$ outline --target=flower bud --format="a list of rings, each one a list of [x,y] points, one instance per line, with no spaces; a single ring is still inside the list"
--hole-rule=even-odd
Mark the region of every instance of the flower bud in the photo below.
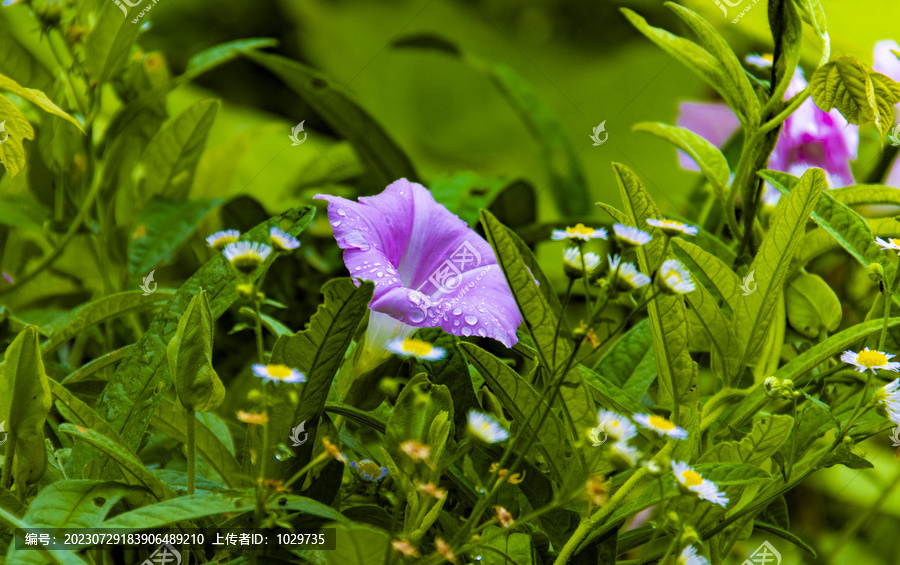
[[[682,546],[691,545],[697,543],[700,539],[698,534],[695,529],[690,526],[685,526],[682,532],[680,539],[680,543]]]
[[[880,283],[884,281],[884,270],[882,265],[878,263],[870,263],[867,269],[867,273],[871,281],[876,284]]]
[[[244,283],[236,285],[236,290],[239,296],[243,299],[250,300],[254,295],[254,286],[251,284]]]

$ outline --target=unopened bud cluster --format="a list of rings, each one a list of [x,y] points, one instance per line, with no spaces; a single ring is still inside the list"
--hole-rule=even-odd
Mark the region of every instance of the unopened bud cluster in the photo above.
[[[792,380],[788,379],[779,379],[775,377],[768,377],[765,382],[767,396],[771,398],[780,398],[786,400],[793,398],[798,398],[802,396],[802,393],[794,390],[794,384]]]

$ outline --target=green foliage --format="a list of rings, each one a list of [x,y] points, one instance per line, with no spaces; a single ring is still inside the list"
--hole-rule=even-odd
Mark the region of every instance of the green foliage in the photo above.
[[[874,123],[884,136],[892,127],[893,106],[900,101],[900,85],[884,75],[875,72],[858,60],[849,56],[839,56],[818,68],[811,78],[809,87],[817,106],[825,112],[836,107],[848,121],[855,124]]]
[[[175,388],[180,402],[190,413],[195,411],[204,412],[214,411],[224,401],[225,389],[212,364],[213,334],[212,316],[205,291],[201,289],[193,298],[179,321],[175,336],[169,343],[166,350],[170,374],[174,380]]]

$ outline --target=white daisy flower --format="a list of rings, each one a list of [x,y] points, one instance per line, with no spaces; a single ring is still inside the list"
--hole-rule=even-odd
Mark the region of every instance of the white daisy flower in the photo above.
[[[900,425],[900,379],[896,379],[882,387],[875,392],[874,399],[876,403],[878,412],[889,419],[896,424]]]
[[[842,362],[854,365],[857,371],[862,373],[869,369],[875,374],[877,374],[876,369],[881,369],[896,372],[900,369],[900,362],[890,362],[888,361],[896,355],[873,350],[866,347],[858,353],[849,350],[844,352],[841,357]]]
[[[693,236],[698,233],[698,228],[695,226],[685,224],[674,220],[669,220],[664,218],[659,220],[653,219],[646,219],[647,223],[662,230],[669,235],[685,234]]]
[[[233,230],[225,230],[217,232],[207,237],[206,241],[209,246],[221,251],[223,249],[229,244],[237,242],[240,236],[240,231],[231,229]]]
[[[605,410],[598,410],[598,417],[599,424],[596,429],[599,431],[604,431],[612,438],[617,441],[627,441],[637,435],[637,430],[630,420],[623,416],[614,412]]]
[[[281,382],[296,383],[306,382],[306,378],[302,373],[295,369],[281,364],[271,364],[267,365],[259,364],[253,364],[252,369],[255,375],[264,379],[277,383]]]
[[[659,273],[659,279],[662,290],[672,294],[683,294],[694,291],[696,287],[691,278],[690,272],[686,269],[682,263],[674,259],[669,259],[664,262],[660,268]]]
[[[677,426],[667,419],[656,415],[638,414],[634,414],[633,419],[644,427],[652,430],[661,435],[680,439],[684,439],[689,435],[687,431]]]
[[[256,242],[242,241],[243,242],[230,243],[226,246],[223,252],[226,257],[237,270],[247,274],[251,273],[268,257],[272,250],[270,246]]]
[[[694,545],[689,545],[684,548],[679,557],[676,565],[709,565],[709,561],[704,557],[698,555],[697,549],[692,546]]]
[[[467,419],[469,433],[486,443],[496,443],[504,441],[509,437],[509,433],[492,417],[486,414],[470,408]]]
[[[652,240],[651,235],[635,227],[631,227],[617,222],[613,227],[617,240],[625,247],[632,247],[641,246]]]
[[[387,349],[396,354],[406,358],[414,357],[418,360],[432,361],[441,359],[446,356],[446,352],[443,348],[435,347],[431,343],[421,340],[409,338],[403,339],[394,339],[387,344]]]
[[[292,250],[297,248],[300,246],[300,242],[292,236],[273,226],[270,230],[270,239],[273,246],[281,250]]]
[[[898,251],[898,254],[900,254],[900,239],[895,238],[891,238],[887,241],[879,237],[876,237],[875,242],[881,249],[886,250],[893,250]]]
[[[629,262],[623,262],[618,255],[610,256],[608,254],[608,259],[611,273],[615,273],[615,284],[622,290],[632,290],[643,287],[651,281],[649,277],[640,272],[634,264]]]
[[[714,483],[704,478],[684,462],[671,461],[671,465],[676,478],[681,488],[694,494],[699,498],[725,507],[729,501],[724,492],[719,492],[718,488]]]
[[[634,447],[627,443],[627,441],[618,441],[612,444],[610,454],[615,465],[620,468],[626,468],[633,467],[636,463],[641,453]]]
[[[580,278],[593,271],[600,264],[600,257],[596,254],[592,252],[584,253],[583,261],[585,265],[582,265],[582,257],[581,253],[577,247],[568,248],[564,251],[563,264],[565,272],[569,277],[576,278]]]
[[[605,229],[601,228],[596,229],[584,226],[582,223],[578,223],[575,227],[569,227],[564,230],[553,230],[552,235],[552,240],[578,240],[587,242],[593,239],[607,239],[607,233]]]

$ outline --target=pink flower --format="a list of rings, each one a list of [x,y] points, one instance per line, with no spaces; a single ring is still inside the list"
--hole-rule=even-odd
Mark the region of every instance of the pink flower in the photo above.
[[[891,51],[896,51],[900,52],[900,47],[896,41],[892,40],[884,40],[876,43],[874,50],[874,61],[873,68],[875,71],[887,76],[893,80],[900,82],[900,59]],[[888,186],[900,188],[900,155],[894,160],[884,184]],[[895,113],[895,124],[900,123],[900,111]],[[900,110],[900,103],[895,107]]]
[[[328,214],[337,242],[344,251],[344,262],[352,277],[375,282],[366,347],[370,350],[382,350],[391,339],[404,339],[421,327],[439,327],[453,335],[491,337],[510,347],[517,342],[516,331],[522,319],[510,290],[490,245],[465,223],[436,201],[424,186],[401,179],[391,184],[379,195],[361,198],[355,202],[336,196],[318,195],[314,198],[328,200]]]
[[[836,108],[826,113],[819,109],[810,97],[785,121],[768,164],[769,168],[800,176],[810,168],[817,167],[825,170],[831,189],[855,184],[849,162],[856,159],[859,142],[858,126],[849,124]],[[677,125],[694,131],[719,147],[737,130],[738,121],[726,104],[681,103]],[[785,95],[785,99],[789,99],[808,86],[801,69],[797,68]],[[767,184],[764,200],[769,203],[776,203],[781,193]],[[747,60],[758,66],[772,65],[760,57],[751,57]],[[697,169],[696,165],[687,168]],[[681,160],[689,158],[685,155]]]

